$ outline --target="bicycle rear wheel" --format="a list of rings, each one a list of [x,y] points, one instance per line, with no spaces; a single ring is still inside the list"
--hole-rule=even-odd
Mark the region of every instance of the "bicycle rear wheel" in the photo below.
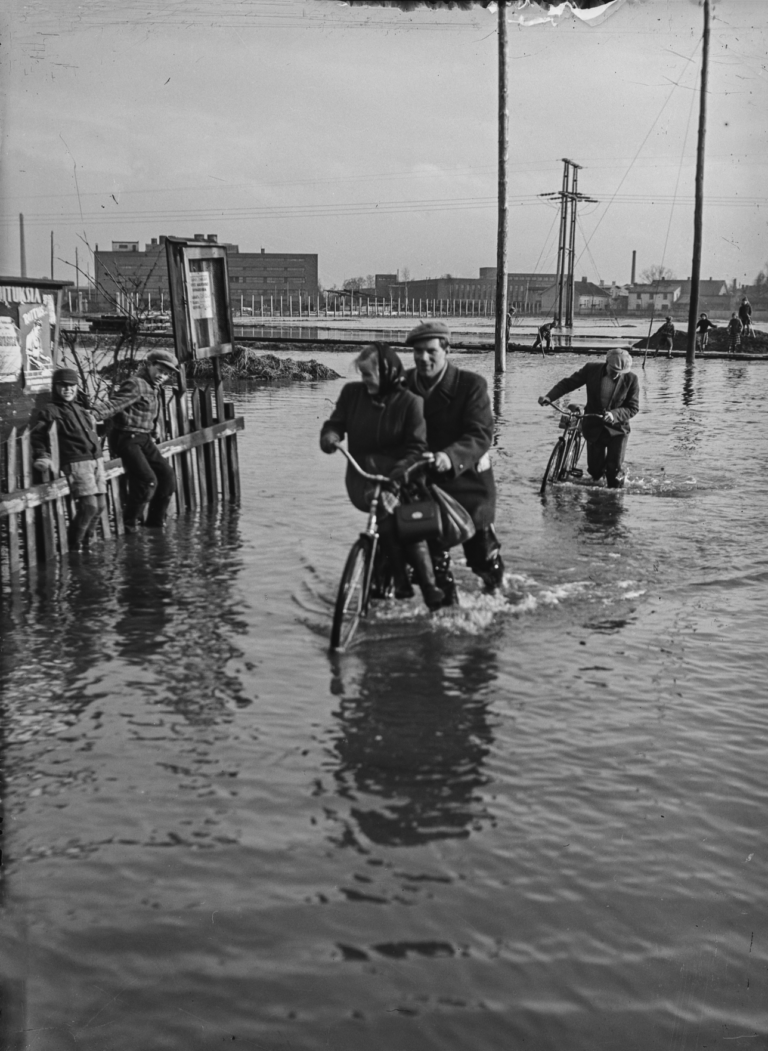
[[[358,539],[352,546],[341,577],[334,613],[331,636],[331,649],[343,651],[349,646],[357,630],[360,620],[367,612],[371,565],[373,550],[371,539],[363,536]]]
[[[564,444],[562,440],[558,440],[550,456],[540,487],[540,495],[544,495],[548,484],[559,479],[563,464]]]

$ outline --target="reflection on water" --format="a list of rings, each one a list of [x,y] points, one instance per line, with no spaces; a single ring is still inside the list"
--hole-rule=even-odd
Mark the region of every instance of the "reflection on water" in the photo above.
[[[487,711],[489,690],[496,678],[495,654],[480,646],[453,657],[427,637],[402,648],[396,668],[392,667],[391,657],[380,646],[358,649],[351,674],[338,660],[330,691],[340,698],[335,714],[340,730],[334,744],[339,764],[334,774],[339,795],[354,800],[350,812],[357,829],[334,839],[340,843],[360,833],[370,842],[390,846],[411,846],[437,839],[467,835],[490,818],[476,791],[488,781],[481,769],[492,740]]]
[[[457,558],[461,607],[432,617],[416,602],[381,604],[350,653],[330,662],[327,651],[330,613],[346,552],[365,520],[345,499],[341,459],[317,451],[317,429],[344,382],[239,386],[243,505],[173,520],[165,534],[130,537],[33,572],[30,587],[4,591],[0,728],[5,834],[0,939],[4,1038],[9,1050],[172,1051],[220,1046],[318,1051],[498,1051],[503,1048],[645,1051],[764,1040],[768,987],[762,815],[768,805],[763,744],[768,732],[763,655],[766,617],[764,367],[709,360],[686,372],[682,361],[648,358],[627,453],[628,484],[620,493],[567,483],[539,497],[539,482],[558,431],[556,417],[537,406],[536,396],[583,363],[583,357],[510,355],[507,375],[494,381],[491,354],[459,359],[486,376],[493,396],[499,531],[508,571],[506,592],[489,599]],[[327,362],[346,378],[350,357],[338,352]]]

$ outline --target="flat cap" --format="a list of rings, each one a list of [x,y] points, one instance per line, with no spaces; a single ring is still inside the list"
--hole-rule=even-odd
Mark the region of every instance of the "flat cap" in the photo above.
[[[80,381],[79,375],[74,369],[63,367],[55,370],[52,377],[52,382],[54,386],[58,384],[71,385],[79,385]]]
[[[627,348],[612,348],[607,351],[606,358],[606,364],[611,366],[620,374],[625,374],[630,372],[633,364],[631,355]]]
[[[451,338],[451,332],[447,324],[439,320],[431,320],[421,322],[407,334],[406,345],[411,346],[422,340],[434,338],[444,338],[450,342]]]
[[[179,370],[179,363],[177,358],[172,352],[162,349],[155,349],[146,355],[146,363],[163,365],[178,372]]]

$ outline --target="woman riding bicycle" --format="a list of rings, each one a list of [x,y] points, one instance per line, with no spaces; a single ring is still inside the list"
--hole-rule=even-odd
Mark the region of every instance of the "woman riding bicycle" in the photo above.
[[[362,381],[347,384],[343,387],[331,417],[322,425],[319,447],[326,453],[333,453],[346,434],[350,454],[369,470],[386,475],[395,481],[428,452],[422,399],[404,388],[404,369],[398,354],[386,343],[374,343],[365,347],[354,362]],[[406,559],[412,565],[426,603],[430,609],[438,608],[445,595],[437,586],[427,544],[423,542],[402,548],[397,541],[393,516],[385,510],[378,519],[381,542],[393,572],[396,598],[409,598],[414,594],[407,574]],[[346,475],[348,496],[357,509],[368,512],[371,501],[371,486],[348,464]]]

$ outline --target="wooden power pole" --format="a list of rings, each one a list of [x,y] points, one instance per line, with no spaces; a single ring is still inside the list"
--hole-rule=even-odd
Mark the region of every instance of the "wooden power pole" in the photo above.
[[[506,372],[506,334],[508,266],[507,257],[508,223],[508,178],[507,174],[509,114],[508,101],[508,32],[506,0],[498,0],[498,71],[499,87],[498,110],[498,222],[497,245],[496,302],[495,335],[495,373]]]
[[[698,135],[695,186],[694,232],[690,298],[686,352],[686,362],[692,364],[695,360],[696,326],[698,315],[702,241],[704,165],[706,124],[706,105],[708,74],[708,60],[710,29],[710,0],[703,0],[704,18]]]

